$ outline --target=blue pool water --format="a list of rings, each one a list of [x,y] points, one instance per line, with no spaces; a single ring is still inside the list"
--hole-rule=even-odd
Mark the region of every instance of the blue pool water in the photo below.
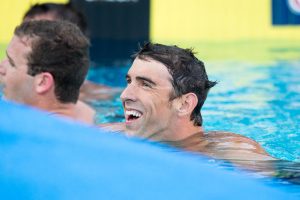
[[[227,61],[206,63],[207,72],[211,80],[215,80],[219,83],[211,90],[203,109],[204,126],[205,130],[223,130],[238,133],[251,138],[259,142],[272,156],[285,160],[300,162],[300,127],[299,123],[300,115],[300,60],[296,61],[280,61],[261,64],[242,62],[233,62]],[[114,87],[125,87],[125,75],[130,65],[123,67],[104,67],[92,68],[89,74],[89,79],[99,83],[110,85]],[[97,119],[99,123],[110,122],[118,122],[123,120],[123,112],[121,106],[121,102],[118,94],[111,100],[103,100],[91,103],[96,109],[98,114]]]
[[[251,138],[258,142],[273,156],[281,160],[272,163],[254,162],[250,165],[256,172],[250,174],[261,179],[269,171],[275,172],[274,179],[264,179],[269,184],[278,184],[286,186],[288,191],[300,196],[300,127],[299,123],[300,117],[300,73],[300,60],[296,61],[281,61],[265,63],[264,64],[241,62],[211,62],[206,64],[207,72],[211,80],[215,80],[219,83],[211,90],[202,111],[205,131],[222,130],[241,134]],[[122,88],[126,87],[125,76],[130,65],[123,67],[106,67],[92,68],[89,74],[89,79],[96,82]],[[119,97],[120,93],[115,95],[112,100],[102,100],[90,103],[97,111],[97,117],[98,123],[117,122],[123,121],[123,111]],[[226,169],[233,170],[239,169],[227,162],[212,160],[212,162],[217,162]],[[266,165],[271,167],[265,168]]]
[[[17,105],[0,100],[0,150],[0,189],[1,199],[132,199],[187,199],[254,199],[258,198],[266,200],[299,199],[295,194],[297,188],[292,185],[282,184],[271,180],[266,182],[252,178],[239,170],[235,171],[229,171],[227,166],[217,164],[200,156],[181,152],[170,153],[175,150],[156,143],[125,137],[121,134],[109,134],[102,131],[98,128],[87,127],[69,120],[63,120],[24,106]]]

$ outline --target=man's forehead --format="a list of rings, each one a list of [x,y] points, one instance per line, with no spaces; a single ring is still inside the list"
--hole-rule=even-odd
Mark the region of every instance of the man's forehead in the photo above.
[[[30,47],[32,42],[32,38],[28,36],[21,36],[13,35],[15,36],[11,39],[15,41],[13,42],[18,42],[22,44],[27,47]]]
[[[143,58],[140,58],[136,57],[128,73],[145,73],[145,75],[156,74],[164,75],[169,77],[170,76],[171,76],[166,66],[162,63],[151,58],[147,57]]]
[[[31,45],[30,47],[31,42],[29,38],[27,37],[22,37],[14,36],[10,42],[7,48],[6,52],[7,56],[8,56],[13,60],[17,60],[23,58],[25,58],[31,50]]]
[[[126,75],[132,79],[142,79],[146,80],[146,79],[150,80],[158,87],[172,87],[172,77],[169,72],[165,65],[159,62],[152,59],[153,60],[145,60],[136,58],[128,72]]]
[[[24,36],[21,37],[14,35],[8,46],[7,51],[13,50],[13,49],[17,48],[21,48],[30,50],[31,49],[31,45],[32,39],[28,37]]]

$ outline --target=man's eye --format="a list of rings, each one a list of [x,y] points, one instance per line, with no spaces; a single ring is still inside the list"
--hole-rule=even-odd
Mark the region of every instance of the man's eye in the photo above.
[[[15,67],[14,63],[12,63],[9,59],[8,61],[9,65],[13,67]]]
[[[126,79],[127,84],[130,84],[131,83],[131,79],[126,78],[128,79]]]
[[[152,88],[152,85],[147,82],[144,81],[142,84],[143,87],[147,87]]]

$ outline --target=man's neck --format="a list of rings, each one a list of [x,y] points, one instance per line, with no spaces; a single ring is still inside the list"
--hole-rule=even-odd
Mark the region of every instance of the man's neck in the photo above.
[[[53,99],[48,98],[48,99],[43,98],[45,99],[38,99],[40,100],[36,102],[32,105],[46,111],[55,115],[63,116],[68,117],[74,119],[76,119],[76,112],[75,105],[77,104],[71,103],[62,103],[57,100],[52,98]]]
[[[53,108],[49,110],[48,111],[52,113],[57,115],[64,116],[74,119],[76,119],[76,115],[75,104],[64,104],[59,106],[58,106],[55,108]]]
[[[90,107],[86,104],[80,101],[79,100],[76,104],[74,103],[62,103],[56,99],[50,99],[44,99],[39,101],[34,104],[34,106],[47,111],[53,114],[61,116],[70,118],[77,121],[83,122],[87,124],[94,124],[95,116],[96,112]]]
[[[192,135],[197,134],[195,133],[203,135],[204,129],[203,130],[202,126],[195,126],[193,121],[180,121],[182,122],[175,123],[173,124],[177,124],[171,128],[173,129],[168,130],[168,133],[165,133],[163,134],[164,136],[161,141],[176,141],[184,139],[189,137]]]

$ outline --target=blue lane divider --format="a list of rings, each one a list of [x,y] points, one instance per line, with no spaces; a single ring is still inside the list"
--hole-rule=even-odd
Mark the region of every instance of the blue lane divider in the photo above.
[[[129,139],[124,136],[109,134],[97,128],[90,127],[67,120],[53,117],[43,112],[28,107],[5,102],[0,100],[0,193],[1,199],[131,199],[246,199],[293,199],[294,197],[277,187],[270,186],[241,174],[220,169],[209,163],[203,158],[185,154],[175,154],[166,149],[154,144],[134,139]]]

